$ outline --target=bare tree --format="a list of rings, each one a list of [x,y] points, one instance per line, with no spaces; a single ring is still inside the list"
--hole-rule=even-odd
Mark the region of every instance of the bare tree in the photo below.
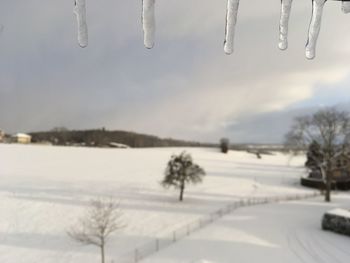
[[[86,212],[84,216],[79,219],[78,223],[70,228],[67,232],[68,236],[74,240],[82,244],[87,245],[92,245],[96,246],[100,248],[101,256],[101,263],[105,263],[105,246],[111,234],[123,227],[121,222],[121,218],[122,214],[119,208],[119,204],[117,203],[112,199],[100,199],[92,200],[89,207]]]
[[[178,189],[180,189],[179,201],[183,201],[183,197],[186,184],[189,183],[196,184],[202,182],[202,178],[205,176],[205,172],[203,168],[193,162],[191,155],[183,151],[180,155],[173,155],[167,165],[165,173],[165,177],[161,183],[164,187],[168,187],[173,186]]]
[[[308,158],[312,158],[316,166],[320,169],[326,187],[325,202],[331,202],[331,191],[333,175],[336,166],[335,164],[338,157],[342,156],[346,156],[349,150],[350,134],[350,117],[348,112],[341,111],[334,108],[326,108],[316,112],[312,115],[308,115],[296,118],[290,131],[286,136],[286,146],[294,152],[304,151],[312,144],[317,144],[319,148],[319,154],[313,154],[313,150],[308,152]]]

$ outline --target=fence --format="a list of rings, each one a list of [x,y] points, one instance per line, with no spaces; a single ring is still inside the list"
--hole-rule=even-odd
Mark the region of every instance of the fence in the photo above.
[[[166,236],[160,238],[156,238],[152,241],[133,250],[133,251],[126,254],[119,259],[118,262],[129,263],[136,263],[145,258],[159,251],[184,238],[194,232],[208,225],[239,208],[257,205],[268,204],[284,201],[289,201],[300,200],[315,197],[321,194],[318,192],[312,192],[314,193],[302,194],[298,194],[283,196],[258,197],[246,198],[239,200],[229,204],[222,208],[203,217],[192,222],[170,233]]]

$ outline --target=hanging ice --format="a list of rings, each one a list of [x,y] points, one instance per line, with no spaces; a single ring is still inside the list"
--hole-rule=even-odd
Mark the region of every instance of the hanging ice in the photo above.
[[[228,0],[227,7],[226,24],[225,37],[224,46],[224,50],[226,54],[232,54],[234,49],[234,43],[235,27],[237,22],[237,18],[239,6],[239,0]]]
[[[142,0],[143,7],[142,8],[142,19],[144,35],[144,43],[145,47],[150,49],[153,48],[154,44],[155,32],[155,0]]]
[[[350,1],[342,1],[342,11],[345,13],[350,13]]]
[[[75,0],[74,9],[74,14],[76,15],[78,28],[78,42],[80,46],[80,47],[84,48],[85,47],[88,45],[88,29],[86,21],[86,1],[84,0]]]
[[[316,49],[317,41],[319,34],[321,26],[321,24],[323,9],[324,5],[327,0],[312,0],[312,16],[309,28],[308,40],[306,46],[305,55],[306,53],[306,58],[311,59],[315,57],[316,53]]]
[[[281,8],[280,27],[279,43],[278,45],[281,50],[283,50],[287,49],[288,45],[288,31],[289,21],[292,5],[292,1],[294,0],[281,0]]]

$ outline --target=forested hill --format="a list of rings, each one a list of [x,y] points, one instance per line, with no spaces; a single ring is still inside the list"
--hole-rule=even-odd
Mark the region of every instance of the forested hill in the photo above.
[[[51,131],[37,132],[29,133],[32,137],[32,142],[37,143],[51,143],[55,145],[76,145],[96,147],[107,147],[113,143],[125,144],[131,147],[160,147],[183,146],[215,146],[212,144],[195,142],[191,141],[178,140],[167,138],[160,138],[156,136],[148,135],[125,131],[111,131],[103,129],[85,130],[63,130],[56,129]]]

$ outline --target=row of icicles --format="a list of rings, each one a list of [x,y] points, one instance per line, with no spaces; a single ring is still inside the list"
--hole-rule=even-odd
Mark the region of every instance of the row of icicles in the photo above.
[[[320,31],[323,8],[327,0],[312,0],[312,14],[305,54],[308,59],[314,59],[316,52],[316,47],[318,36]],[[150,49],[154,46],[155,32],[155,0],[142,0],[142,19],[144,35],[144,43],[145,47]],[[227,6],[226,27],[224,46],[224,50],[226,54],[232,54],[234,47],[234,38],[240,0],[228,0]],[[78,42],[81,47],[86,47],[88,44],[88,30],[86,20],[86,0],[75,0],[74,14],[76,14],[78,26]],[[288,46],[288,27],[292,4],[293,0],[281,0],[280,34],[279,39],[279,48],[284,51]],[[342,0],[342,9],[345,14],[350,12],[350,0]],[[258,2],[262,0],[254,0]]]

